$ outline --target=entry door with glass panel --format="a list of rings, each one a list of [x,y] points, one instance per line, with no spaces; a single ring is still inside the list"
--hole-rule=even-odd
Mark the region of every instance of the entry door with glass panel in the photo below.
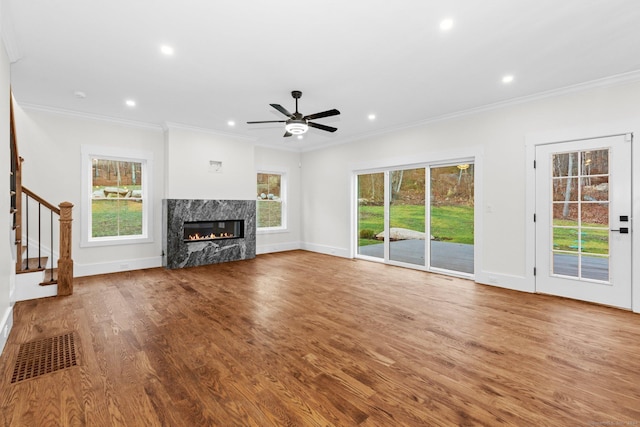
[[[631,136],[616,136],[536,146],[536,290],[540,292],[625,308],[631,308]]]

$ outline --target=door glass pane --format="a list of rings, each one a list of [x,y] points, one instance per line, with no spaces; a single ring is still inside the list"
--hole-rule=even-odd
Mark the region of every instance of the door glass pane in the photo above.
[[[552,169],[553,173],[553,177],[558,177],[577,176],[578,168],[578,160],[577,153],[573,152],[574,153],[556,153],[553,157],[553,165]]]
[[[567,178],[553,178],[553,201],[563,201],[567,202],[572,201],[578,201],[577,179],[573,177]]]
[[[578,278],[605,281],[609,281],[609,202],[608,149],[553,154],[551,159],[553,166],[551,211],[553,216],[552,230],[552,274]]]
[[[460,164],[443,167],[434,167],[430,169],[431,204],[430,209],[430,266],[460,272],[473,274],[474,270],[474,164]]]
[[[384,258],[384,240],[383,236],[384,228],[384,173],[360,174],[357,179],[358,190],[358,254],[381,258]]]
[[[585,177],[581,179],[581,200],[586,201],[605,201],[609,200],[608,181],[608,176],[596,176],[594,177]]]
[[[585,151],[580,153],[582,158],[581,167],[583,176],[600,175],[609,175],[609,170],[608,166],[609,158],[609,149],[599,149],[601,150]]]
[[[389,260],[425,266],[425,168],[392,170],[389,175],[390,200],[389,235],[390,241],[389,248]]]
[[[553,216],[554,224],[558,226],[578,226],[578,218],[579,220],[578,210],[579,206],[578,203],[555,203],[552,205],[553,211]]]
[[[553,227],[553,246],[554,250],[566,252],[579,252],[581,242],[578,238],[579,233],[578,228],[570,227]]]
[[[581,203],[581,220],[584,226],[595,227],[608,228],[609,224],[609,203]]]

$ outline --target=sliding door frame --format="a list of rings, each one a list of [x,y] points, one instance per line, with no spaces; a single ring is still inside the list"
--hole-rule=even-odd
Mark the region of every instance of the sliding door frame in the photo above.
[[[391,265],[473,279],[481,272],[482,248],[482,181],[482,150],[465,150],[464,152],[432,154],[424,157],[424,161],[416,162],[416,156],[404,159],[394,159],[388,162],[382,161],[364,163],[351,165],[351,198],[350,257],[370,261],[385,263]],[[429,267],[430,245],[425,240],[425,265],[423,266],[389,260],[389,240],[388,236],[389,224],[389,188],[388,177],[391,170],[425,168],[426,179],[430,179],[430,168],[434,167],[455,165],[462,163],[474,163],[474,274],[470,274]],[[379,258],[358,254],[358,176],[372,173],[385,173],[385,205],[384,209],[385,223],[384,258]],[[430,182],[426,180],[425,209],[425,229],[429,232],[430,224]]]

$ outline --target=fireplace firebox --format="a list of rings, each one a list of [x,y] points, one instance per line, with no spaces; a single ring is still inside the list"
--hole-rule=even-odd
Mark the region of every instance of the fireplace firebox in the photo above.
[[[217,220],[215,221],[200,221],[184,222],[183,240],[188,243],[192,242],[201,241],[223,239],[238,239],[244,237],[244,220]]]

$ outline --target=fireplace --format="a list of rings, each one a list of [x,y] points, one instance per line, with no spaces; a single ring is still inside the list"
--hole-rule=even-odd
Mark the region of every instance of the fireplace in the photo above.
[[[163,199],[163,265],[170,269],[206,265],[255,258],[256,246],[256,200],[205,200],[183,199]]]
[[[206,240],[229,239],[238,239],[244,237],[244,220],[219,220],[215,221],[185,221],[183,226],[184,230],[183,235],[183,240],[188,243]]]

